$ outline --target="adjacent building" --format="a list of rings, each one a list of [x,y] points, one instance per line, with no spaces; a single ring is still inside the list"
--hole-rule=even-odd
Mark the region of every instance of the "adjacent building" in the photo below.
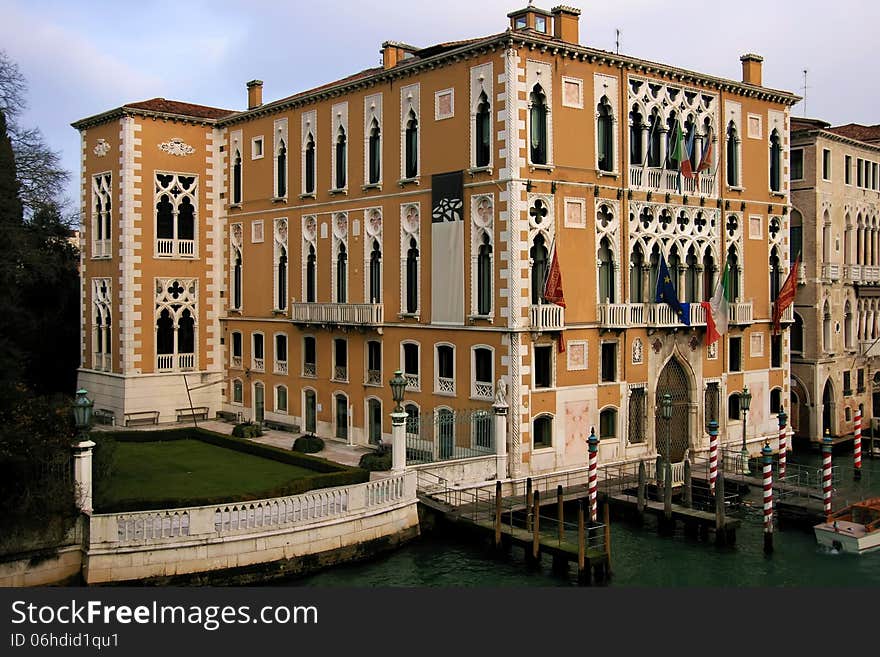
[[[866,419],[880,414],[880,402],[875,393],[875,385],[880,391],[880,378],[876,358],[880,353],[880,181],[877,174],[880,163],[880,126],[843,125],[836,128],[821,120],[794,118],[792,124],[791,178],[792,188],[791,257],[802,250],[803,260],[792,331],[792,378],[791,405],[793,426],[799,435],[817,440],[826,432],[838,437],[852,433],[855,412],[859,408]]]
[[[747,438],[752,453],[778,432],[776,414],[789,397],[790,345],[787,330],[774,337],[770,323],[774,282],[789,269],[789,112],[798,97],[762,86],[762,57],[742,56],[743,80],[731,80],[583,46],[579,10],[564,5],[548,11],[531,6],[509,14],[505,31],[486,37],[419,48],[390,40],[382,45],[383,65],[309,91],[264,104],[261,81],[248,82],[248,109],[231,111],[159,99],[134,103],[74,123],[82,135],[83,293],[81,384],[120,420],[125,413],[156,410],[164,422],[191,403],[250,418],[298,425],[301,429],[363,445],[389,437],[392,402],[388,381],[398,368],[406,379],[407,431],[444,444],[440,452],[492,450],[488,419],[477,413],[465,426],[452,421],[460,410],[488,410],[497,396],[508,402],[508,469],[511,476],[584,465],[587,438],[594,427],[606,461],[707,449],[706,421],[719,419],[724,437],[738,449],[743,433],[740,393],[751,391]],[[698,302],[710,298],[726,261],[730,267],[730,332],[711,346],[704,345],[706,315]],[[680,300],[691,303],[685,323],[653,295],[661,260],[667,263]],[[546,300],[543,285],[555,255],[563,278],[564,306]],[[681,128],[696,177],[682,177],[675,158],[677,126]],[[669,392],[675,407],[669,424],[656,416],[656,400]],[[777,278],[764,276],[775,261]]]

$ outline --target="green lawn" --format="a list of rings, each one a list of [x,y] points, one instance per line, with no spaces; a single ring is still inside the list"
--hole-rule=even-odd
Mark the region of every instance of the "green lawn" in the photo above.
[[[113,470],[108,482],[95,482],[95,506],[99,511],[112,510],[123,500],[148,500],[155,503],[154,508],[195,505],[200,500],[215,498],[231,500],[257,499],[294,480],[317,475],[314,470],[275,461],[212,445],[196,440],[187,439],[161,442],[116,442]]]

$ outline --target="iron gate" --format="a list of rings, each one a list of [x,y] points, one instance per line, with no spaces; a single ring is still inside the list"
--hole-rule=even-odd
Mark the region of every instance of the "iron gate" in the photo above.
[[[489,410],[479,409],[454,410],[445,408],[436,409],[429,415],[419,415],[416,407],[409,405],[406,408],[408,415],[406,426],[407,464],[410,465],[491,455],[495,453],[493,414]]]
[[[658,453],[665,459],[675,462],[682,461],[690,443],[690,407],[692,400],[688,377],[682,365],[676,358],[672,358],[661,372],[656,389],[655,402],[656,421],[655,426],[655,440]],[[672,404],[672,416],[670,420],[664,419],[661,414],[661,402],[663,394],[671,394]]]

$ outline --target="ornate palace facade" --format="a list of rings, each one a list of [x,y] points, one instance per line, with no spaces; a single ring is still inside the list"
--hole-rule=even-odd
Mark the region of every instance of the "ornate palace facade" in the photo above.
[[[738,395],[748,385],[752,398],[747,439],[753,452],[778,431],[775,413],[789,396],[790,344],[771,332],[771,285],[764,276],[774,255],[784,278],[789,264],[789,109],[798,97],[763,87],[761,57],[743,56],[743,80],[732,81],[579,45],[579,11],[565,6],[547,11],[531,7],[511,13],[506,31],[480,39],[416,48],[397,42],[383,43],[383,65],[310,91],[263,104],[261,81],[248,82],[248,110],[236,112],[157,99],[127,105],[73,124],[82,133],[83,293],[81,382],[101,406],[117,413],[156,409],[164,422],[190,404],[293,425],[363,445],[390,436],[391,396],[387,381],[398,367],[407,379],[406,406],[412,426],[453,409],[489,409],[501,383],[507,392],[509,473],[520,474],[579,466],[586,462],[585,440],[594,426],[606,461],[654,455],[660,434],[655,401],[662,393],[674,396],[670,456],[707,448],[706,420],[718,418],[723,435],[738,446],[743,434]],[[667,263],[681,302],[708,300],[726,263],[730,264],[730,332],[712,346],[704,345],[706,312],[694,302],[684,324],[653,296],[661,259]],[[565,307],[545,301],[542,286],[555,250],[563,278]],[[676,126],[682,126],[697,176],[681,177],[671,143]]]

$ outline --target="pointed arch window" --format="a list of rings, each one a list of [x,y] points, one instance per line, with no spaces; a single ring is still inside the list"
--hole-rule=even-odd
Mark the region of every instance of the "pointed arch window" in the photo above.
[[[852,306],[849,300],[847,300],[845,305],[844,322],[844,329],[845,345],[847,349],[855,349],[855,332],[854,315],[852,311]]]
[[[345,245],[340,243],[337,254],[336,265],[336,303],[347,303],[347,254]]]
[[[603,96],[597,108],[598,113],[597,124],[598,156],[598,167],[600,171],[612,172],[614,168],[613,114],[608,98]]]
[[[373,240],[373,243],[370,255],[369,274],[369,289],[370,303],[381,303],[381,265],[382,255],[380,246],[378,240]]]
[[[236,248],[234,252],[233,279],[232,284],[233,284],[232,305],[233,308],[239,310],[242,308],[242,254],[240,249]]]
[[[198,177],[193,175],[166,173],[155,173],[154,193],[156,216],[156,247],[155,254],[159,257],[195,258],[196,214],[196,206],[198,195]]]
[[[780,259],[777,248],[773,247],[769,258],[770,272],[770,297],[771,301],[776,301],[781,289],[782,281],[782,272]]]
[[[315,156],[316,158],[315,141],[313,136],[310,132],[307,137],[305,149],[305,161],[304,166],[305,170],[304,179],[304,194],[314,194],[316,183],[316,167]]]
[[[192,280],[172,280],[158,280],[156,288],[155,340],[157,360],[156,371],[162,372],[175,371],[191,371],[196,369],[195,355],[196,337],[196,282]]]
[[[680,291],[680,283],[679,278],[681,270],[681,259],[676,246],[672,246],[668,260],[668,269],[672,279],[672,284],[678,297],[681,298]]]
[[[726,136],[726,173],[728,187],[739,187],[739,154],[740,142],[737,129],[735,123],[732,121],[728,124]]]
[[[832,318],[829,304],[826,300],[823,310],[823,351],[827,354],[833,353],[832,334]]]
[[[490,243],[490,239],[487,234],[483,234],[479,248],[477,263],[477,311],[479,315],[487,316],[491,313],[492,303],[492,247]]]
[[[644,120],[637,107],[633,106],[630,115],[630,131],[629,135],[630,149],[630,164],[633,166],[640,166],[644,163],[644,159],[642,136],[644,127],[643,124]]]
[[[406,262],[406,312],[409,314],[416,314],[418,307],[418,268],[419,250],[415,238],[410,238],[409,247],[407,251]]]
[[[240,150],[236,149],[233,160],[233,204],[240,204],[242,200],[242,160]]]
[[[803,353],[804,349],[804,325],[803,320],[800,314],[796,313],[794,315],[794,323],[791,330],[791,349],[792,353]]]
[[[306,266],[306,302],[313,303],[316,301],[316,255],[314,246],[310,245],[309,247]]]
[[[543,301],[543,290],[548,268],[548,251],[545,245],[545,240],[543,236],[539,234],[534,238],[533,245],[530,250],[530,257],[532,261],[531,280],[531,302],[534,306]]]
[[[599,268],[599,299],[601,303],[615,303],[615,276],[614,272],[615,266],[612,248],[607,238],[602,238],[598,252]]]
[[[662,166],[661,153],[661,141],[662,137],[661,132],[662,122],[658,113],[655,109],[651,115],[649,129],[649,142],[648,165],[650,167],[658,168]]]
[[[781,189],[782,157],[782,148],[781,139],[778,130],[774,129],[771,134],[770,141],[770,190],[778,193]]]
[[[408,116],[405,133],[405,177],[408,179],[414,178],[418,176],[418,153],[419,129],[418,120],[413,110],[411,109]]]
[[[347,136],[344,128],[340,126],[337,133],[335,148],[335,162],[336,166],[335,175],[335,189],[345,189],[347,180]]]
[[[644,271],[644,256],[641,245],[636,243],[631,254],[630,265],[630,303],[642,303],[644,294],[643,275]]]
[[[370,126],[368,150],[369,161],[368,170],[368,181],[370,185],[378,184],[381,178],[381,130],[377,121],[374,117]]]
[[[652,298],[651,296],[657,287],[657,282],[659,275],[659,271],[660,255],[659,248],[655,243],[650,257],[649,270],[649,282],[647,294],[648,294],[649,302]]]
[[[798,210],[792,209],[790,223],[790,263],[793,264],[799,253],[800,255],[802,249],[803,225],[802,215]]]
[[[276,157],[276,197],[281,198],[286,197],[287,193],[287,152],[286,145],[283,139],[279,139]]]
[[[479,95],[477,111],[475,118],[475,163],[476,167],[488,167],[490,163],[491,155],[490,103],[484,91]]]
[[[544,165],[548,164],[548,152],[547,143],[548,139],[547,120],[547,102],[545,93],[540,85],[536,84],[533,88],[530,95],[530,115],[529,122],[530,144],[530,158],[532,164]]]
[[[740,268],[738,256],[735,247],[731,246],[728,251],[728,261],[729,269],[728,286],[729,300],[736,302],[740,300]]]
[[[695,302],[699,301],[700,286],[699,285],[699,261],[693,247],[691,247],[686,258],[685,283],[685,299],[689,302]]]
[[[105,173],[94,176],[92,180],[92,190],[94,213],[93,217],[92,242],[92,258],[110,257],[111,253],[112,222],[111,218],[112,202],[112,173]]]
[[[281,247],[278,259],[277,282],[277,293],[276,308],[279,310],[286,310],[287,288],[287,269],[288,261],[286,248]]]

